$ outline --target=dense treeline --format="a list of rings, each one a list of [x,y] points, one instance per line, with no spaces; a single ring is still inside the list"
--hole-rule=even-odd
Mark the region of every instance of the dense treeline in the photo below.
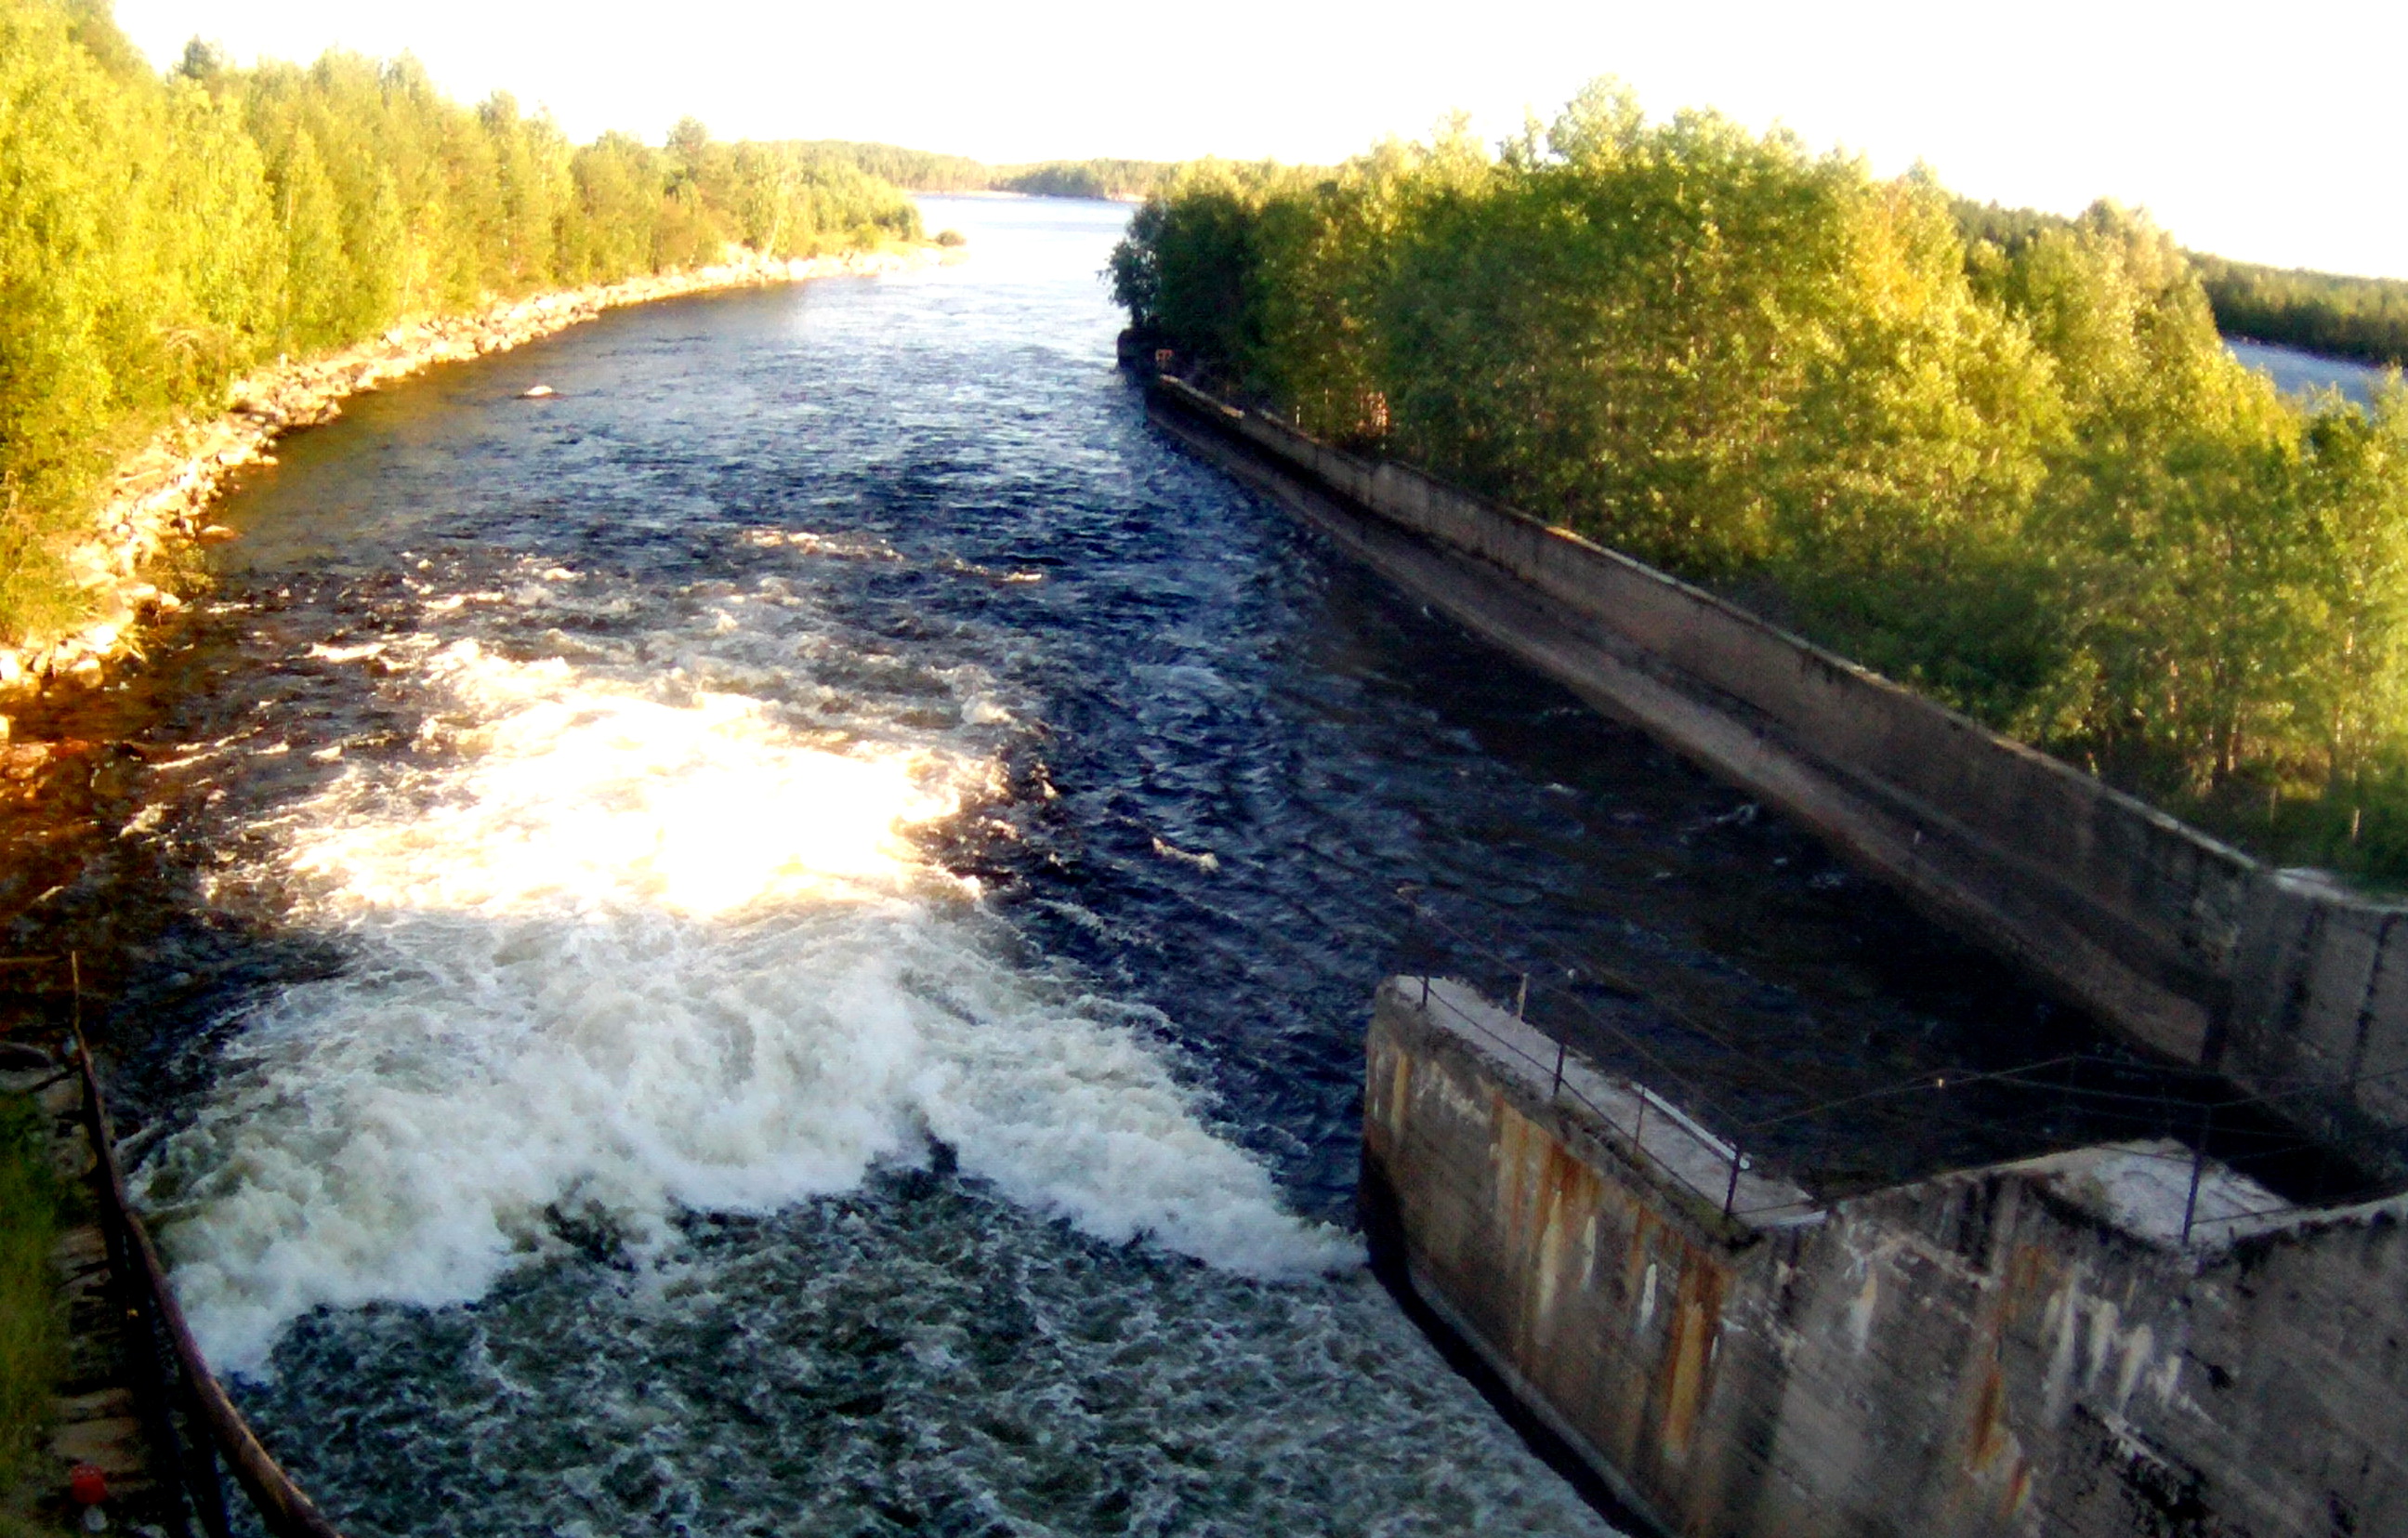
[[[2386,366],[2408,364],[2408,281],[2275,268],[2203,256],[2196,257],[2202,283],[2222,328],[2229,334]]]
[[[1168,185],[1180,167],[1174,164],[1108,158],[994,165],[958,155],[916,151],[885,144],[816,139],[798,146],[810,153],[847,163],[867,173],[918,192],[948,193],[1003,191],[1042,196],[1104,199],[1132,199],[1146,196]]]
[[[1968,242],[1957,208],[1926,175],[1878,180],[1859,163],[1699,112],[1649,123],[1626,92],[1600,84],[1555,122],[1492,151],[1456,133],[1426,146],[1385,145],[1331,175],[1203,167],[1145,205],[1113,260],[1115,289],[1140,326],[1312,432],[1405,458],[1772,610],[1814,636],[1985,720],[2258,844],[2394,878],[2408,873],[2408,392],[2393,385],[2369,410],[2293,404],[2226,352],[2192,264],[2163,232],[2111,206]]]
[[[778,146],[717,143],[689,120],[659,150],[616,133],[576,147],[545,117],[524,115],[506,94],[469,108],[442,97],[416,64],[331,53],[308,67],[274,64],[239,71],[199,43],[164,78],[117,31],[103,0],[0,0],[0,629],[9,640],[73,622],[80,598],[60,571],[63,540],[81,525],[98,475],[131,438],[179,410],[215,405],[231,377],[265,358],[352,341],[410,316],[463,309],[482,300],[715,261],[732,241],[781,257],[919,235],[916,208],[898,190],[848,165]]]
[[[2193,252],[2190,257],[2220,330],[2227,335],[2390,367],[2408,364],[2408,281],[2269,267]],[[1971,246],[1986,242],[2011,251],[2045,231],[2071,227],[2072,221],[2036,210],[1958,200],[1953,205],[1959,226]]]
[[[826,139],[803,141],[796,147],[808,153],[826,161],[850,165],[866,174],[916,192],[951,193],[992,190],[998,169],[966,156],[919,151],[881,143]]]
[[[1178,167],[1169,164],[1106,158],[1074,162],[1048,162],[1025,167],[1005,167],[996,184],[1001,189],[1034,195],[1105,199],[1129,199],[1146,196],[1167,185]]]
[[[1974,202],[1969,199],[1951,197],[1950,206],[1959,232],[1971,252],[1988,246],[2012,253],[2043,234],[2067,231],[2077,227],[2077,220],[2031,208]]]

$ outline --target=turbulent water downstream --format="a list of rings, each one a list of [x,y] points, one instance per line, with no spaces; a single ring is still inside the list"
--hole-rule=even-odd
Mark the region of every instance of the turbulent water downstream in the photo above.
[[[1398,886],[1440,893],[1505,934],[1546,927],[1744,1028],[1747,1050],[1811,1079],[1835,1040],[1884,1072],[1941,1059],[2033,1007],[1734,796],[1432,623],[1154,433],[1111,360],[1116,320],[1095,276],[1125,211],[1100,205],[977,201],[931,210],[969,232],[971,261],[937,272],[661,304],[365,398],[251,480],[226,511],[241,531],[150,740],[142,810],[125,831],[170,898],[116,1009],[144,1028],[123,1082],[150,1125],[136,1173],[197,1326],[272,1445],[353,1533],[1576,1533],[1608,1530],[1441,1361],[1364,1271],[1352,1225],[1362,1021],[1372,985],[1412,944]]]

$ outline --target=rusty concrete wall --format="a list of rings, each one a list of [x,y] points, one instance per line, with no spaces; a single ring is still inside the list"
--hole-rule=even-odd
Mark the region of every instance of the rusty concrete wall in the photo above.
[[[1570,534],[1393,463],[1364,460],[1165,379],[1153,387],[1154,419],[1202,453],[1303,513],[1343,547],[1471,629],[1797,816],[1844,854],[2134,1039],[2180,1061],[2214,1068],[2284,1101],[2294,1117],[2331,1136],[2408,1128],[2408,927],[2394,922],[2401,912],[2277,873],[2182,823],[1689,585]],[[2370,1157],[2408,1168],[2408,1156],[2389,1142]]]
[[[1582,1108],[1398,979],[1381,991],[1367,1048],[1365,1208],[1376,1250],[1486,1358],[1527,1404],[1669,1531],[1735,1538],[2129,1538],[2136,1534],[2235,1537],[2408,1533],[2408,1200],[2332,1213],[2235,1219],[2186,1243],[2121,1217],[2093,1188],[2106,1151],[2086,1151],[1946,1176],[1829,1206],[1819,1222],[1756,1227],[1683,1200]]]

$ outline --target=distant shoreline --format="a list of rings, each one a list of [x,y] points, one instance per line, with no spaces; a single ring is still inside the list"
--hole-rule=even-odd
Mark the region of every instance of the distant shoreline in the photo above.
[[[1004,189],[905,189],[912,196],[945,197],[1010,200],[1098,201],[1132,206],[1142,203],[1144,198],[1136,194],[1111,194],[1099,197],[1070,196],[1057,194],[1031,193]]]

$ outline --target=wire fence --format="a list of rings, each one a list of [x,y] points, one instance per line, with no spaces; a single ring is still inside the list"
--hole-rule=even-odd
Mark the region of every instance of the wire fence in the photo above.
[[[1487,1016],[1503,1014],[1482,1000],[1468,1006],[1449,981],[1425,976],[1403,983],[1419,983],[1417,1004],[1426,1014],[1443,1014],[1456,1028],[1478,1035],[1491,1047],[1529,1067],[1545,1081],[1549,1104],[1570,1104],[1588,1114],[1636,1169],[1685,1188],[1693,1199],[1729,1219],[1758,1226],[1813,1220],[1822,1208],[1803,1190],[1765,1173],[1743,1149],[1715,1134],[1681,1106],[1633,1078],[1608,1079],[1571,1056],[1567,1042],[1552,1038],[1552,1053],[1532,1047],[1551,1041],[1532,1029],[1503,1030]]]
[[[2114,1144],[2123,1157],[2174,1166],[2186,1191],[2178,1238],[2186,1244],[2197,1229],[2397,1195],[2402,1183],[2383,1171],[2401,1155],[2401,1134],[2383,1128],[2320,1136],[2303,1129],[2314,1105],[2358,1083],[2408,1072],[2408,1065],[2344,1080],[2290,1079],[2253,1093],[2214,1073],[2106,1050],[2062,1051],[2022,1062],[1925,1071],[1813,1096],[1816,1075],[1752,1053],[1725,1022],[1706,1017],[1682,999],[1532,928],[1484,925],[1443,910],[1424,887],[1396,889],[1410,916],[1395,970],[1407,976],[1456,978],[1543,1044],[1514,1041],[1437,989],[1431,1006],[1544,1074],[1549,1097],[1570,1096],[1605,1125],[1638,1164],[1674,1178],[1732,1218],[1763,1220],[1928,1173],[2081,1146]],[[2201,1196],[2215,1165],[2243,1172],[2273,1200],[2256,1207],[2202,1214]],[[1698,1180],[1694,1168],[1670,1166],[1643,1133],[1650,1117],[1714,1157],[1724,1175],[1718,1184]],[[1675,1059],[1681,1037],[1711,1049]],[[1610,1088],[1606,1096],[1566,1086],[1584,1078]],[[1798,1191],[1749,1206],[1748,1192]]]
[[[1297,839],[1292,850],[1330,875],[1309,898],[1287,895],[1297,929],[1258,928],[1253,940],[1308,966],[1329,965],[1309,936],[1317,933],[1342,951],[1383,950],[1387,975],[1457,977],[1549,1039],[1543,1055],[1551,1084],[1557,1042],[1595,1061],[1598,1072],[1685,1109],[1721,1143],[1740,1145],[1751,1164],[1780,1173],[1824,1202],[1944,1172],[2108,1143],[2130,1158],[2181,1167],[2194,1206],[2212,1163],[2276,1192],[2277,1204],[2215,1215],[2216,1222],[2358,1203],[2400,1194],[2408,1134],[2367,1122],[2351,1127],[2327,1115],[2333,1097],[2357,1085],[2408,1074],[2408,1065],[2385,1065],[2348,1078],[2273,1077],[2246,1091],[2223,1075],[2123,1050],[2081,1023],[2054,1028],[2055,1047],[2017,1059],[2009,1042],[1942,1043],[1922,1067],[1891,1072],[1854,1060],[1825,1022],[1771,1051],[1751,1036],[1750,1010],[1697,983],[1695,959],[1613,964],[1611,945],[1575,928],[1576,948],[1544,927],[1499,920],[1496,904],[1445,884],[1407,884],[1319,841]]]

